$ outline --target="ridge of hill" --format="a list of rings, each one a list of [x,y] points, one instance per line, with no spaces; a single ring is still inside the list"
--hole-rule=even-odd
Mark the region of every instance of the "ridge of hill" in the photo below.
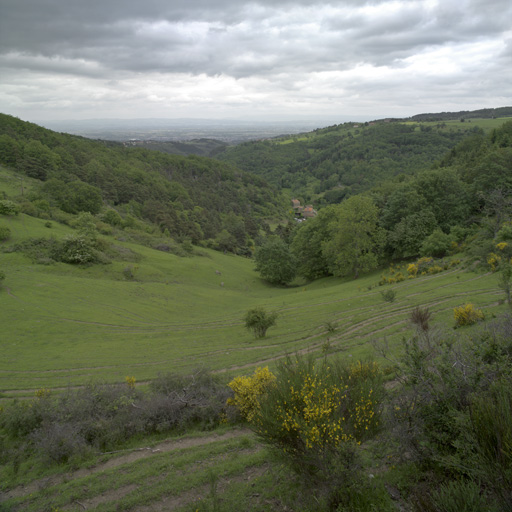
[[[500,126],[507,119],[493,119],[487,108],[487,119],[481,122],[461,123],[457,113],[435,122],[421,116],[408,119],[385,119],[368,123],[357,123],[353,122],[335,125],[294,136],[248,142],[226,148],[214,156],[218,159],[229,162],[245,170],[262,177],[278,188],[287,189],[307,203],[311,202],[318,206],[339,203],[345,198],[370,189],[389,180],[400,179],[431,167],[462,140],[471,135],[482,134]],[[512,109],[506,107],[491,111],[496,115],[511,115]],[[470,117],[476,117],[480,111],[475,111]],[[452,123],[447,119],[458,119]]]
[[[511,105],[506,107],[492,108],[481,109],[470,111],[444,112],[438,113],[424,113],[413,116],[409,118],[402,118],[401,121],[407,121],[407,120],[420,122],[425,121],[443,121],[452,120],[475,119],[491,119],[503,117],[512,117],[512,109]]]

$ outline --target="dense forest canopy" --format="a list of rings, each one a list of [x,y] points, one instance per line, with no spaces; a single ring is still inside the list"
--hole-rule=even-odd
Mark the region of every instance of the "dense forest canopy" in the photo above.
[[[53,132],[2,114],[0,118],[0,162],[41,183],[36,190],[20,199],[22,211],[36,216],[52,207],[71,215],[86,211],[113,225],[135,228],[138,222],[148,223],[161,234],[180,242],[186,241],[249,256],[253,254],[257,246],[265,246],[271,219],[278,222],[272,235],[280,237],[289,248],[281,252],[287,261],[276,262],[278,267],[294,265],[284,281],[291,281],[296,273],[308,280],[331,274],[357,276],[389,260],[441,255],[467,244],[484,255],[490,253],[493,240],[503,237],[512,213],[512,120],[486,133],[476,125],[454,130],[441,123],[428,125],[387,122],[336,125],[288,139],[283,138],[239,144],[218,156],[225,161],[191,155],[186,157],[140,148],[127,148],[118,143],[92,140]],[[314,197],[320,215],[301,224],[294,222],[289,203],[290,191],[304,193],[300,199]],[[288,189],[288,195],[281,194],[276,188]],[[259,259],[258,266],[262,268],[269,263]]]
[[[248,142],[233,147],[229,147],[217,154],[216,158],[230,162],[245,170],[263,177],[277,187],[292,190],[293,194],[302,197],[306,202],[313,201],[316,205],[335,204],[347,197],[367,190],[377,184],[401,175],[411,175],[430,166],[470,133],[481,133],[480,128],[468,125],[450,129],[443,123],[432,125],[423,125],[381,121],[374,123],[347,123],[317,130],[310,133],[288,139],[278,139]]]
[[[462,140],[434,165],[409,175],[402,174],[386,181],[374,181],[367,191],[350,197],[337,204],[320,209],[318,216],[302,223],[289,231],[282,230],[281,236],[289,243],[298,274],[307,280],[329,275],[357,277],[360,272],[367,272],[391,260],[408,260],[420,257],[440,257],[463,250],[483,263],[495,257],[504,264],[509,263],[508,246],[512,239],[512,120],[486,135],[479,131]],[[496,257],[496,245],[505,243],[498,250],[504,253]]]
[[[6,115],[0,115],[0,163],[17,169],[29,177],[41,180],[43,184],[37,197],[25,198],[32,201],[45,200],[65,211],[74,214],[84,210],[97,215],[104,204],[116,208],[125,218],[129,216],[151,222],[179,241],[188,239],[195,243],[210,240],[213,246],[235,252],[247,252],[252,238],[258,234],[262,216],[282,215],[284,204],[279,193],[260,178],[240,170],[230,164],[196,156],[183,157],[139,148],[126,148],[120,143],[90,140],[80,137],[57,133]]]

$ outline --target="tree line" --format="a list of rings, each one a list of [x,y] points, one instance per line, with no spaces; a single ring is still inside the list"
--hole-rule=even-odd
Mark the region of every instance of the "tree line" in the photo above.
[[[41,181],[41,187],[22,199],[26,212],[37,215],[40,208],[56,207],[67,213],[89,212],[96,215],[105,207],[114,208],[126,223],[130,224],[132,218],[155,224],[160,231],[180,242],[188,240],[195,244],[204,243],[221,250],[242,254],[250,254],[264,217],[282,214],[284,203],[279,193],[262,179],[238,169],[233,165],[202,157],[172,155],[140,148],[127,148],[119,143],[91,140],[80,137],[57,133],[6,115],[0,115],[0,163],[15,169],[27,176]]]
[[[281,236],[270,239],[256,252],[257,268],[265,279],[276,284],[287,284],[297,275],[310,280],[329,275],[358,277],[360,273],[374,269],[384,262],[425,256],[442,257],[452,251],[467,250],[469,254],[484,261],[495,251],[496,244],[512,242],[512,121],[486,135],[478,134],[462,141],[441,159],[435,167],[412,176],[388,181],[374,187],[365,193],[353,196],[337,205],[331,205],[320,210],[318,216],[289,229],[281,231]]]

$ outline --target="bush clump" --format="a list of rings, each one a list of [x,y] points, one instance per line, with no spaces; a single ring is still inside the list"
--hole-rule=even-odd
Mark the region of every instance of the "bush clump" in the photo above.
[[[18,205],[12,201],[5,199],[1,200],[0,201],[0,215],[6,215],[11,216],[18,215],[20,209]]]
[[[260,410],[254,421],[254,428],[260,437],[301,473],[315,474],[319,468],[327,469],[336,453],[348,453],[345,446],[354,447],[375,434],[378,429],[382,394],[381,375],[377,365],[373,363],[358,363],[348,368],[337,362],[331,364],[326,361],[316,362],[311,358],[297,357],[294,361],[290,358],[278,366],[275,385],[269,387],[260,402]]]
[[[6,226],[0,226],[0,242],[6,240],[10,237],[11,233],[10,229]]]
[[[252,376],[238,376],[227,385],[233,390],[234,394],[233,398],[228,399],[227,404],[236,407],[243,418],[250,422],[254,421],[260,410],[260,401],[271,387],[275,385],[276,378],[269,370],[267,366],[263,368],[257,368]]]
[[[465,304],[465,305],[457,307],[453,309],[455,321],[457,327],[469,325],[472,325],[484,319],[484,315],[483,312],[470,303]]]
[[[397,367],[397,379],[403,386],[397,389],[387,410],[390,414],[390,432],[396,436],[398,459],[403,459],[405,453],[409,464],[413,461],[429,481],[430,493],[417,484],[411,494],[417,505],[416,510],[449,511],[461,510],[482,511],[512,510],[512,401],[512,315],[506,315],[468,336],[457,336],[439,331],[417,331],[417,335],[405,342],[405,354]]]
[[[269,328],[275,325],[278,316],[277,312],[267,312],[264,308],[258,307],[252,309],[247,312],[244,318],[245,327],[249,330],[252,330],[256,338],[264,338],[268,329]]]
[[[171,431],[182,431],[191,427],[209,429],[219,424],[225,418],[227,398],[231,395],[229,389],[208,372],[202,370],[190,376],[161,375],[152,383],[148,392],[137,391],[135,377],[128,377],[124,384],[90,384],[81,389],[69,389],[56,397],[46,390],[40,390],[32,400],[24,400],[6,406],[0,415],[0,438],[9,439],[10,446],[16,446],[18,451],[25,454],[31,453],[50,463],[61,463],[86,456],[90,453],[112,450],[121,445],[134,436]]]

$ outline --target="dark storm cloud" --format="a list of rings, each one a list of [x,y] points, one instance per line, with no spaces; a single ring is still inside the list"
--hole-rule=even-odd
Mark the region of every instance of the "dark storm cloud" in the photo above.
[[[286,100],[284,93],[296,94],[292,102],[310,103],[320,89],[330,98],[351,98],[382,94],[382,104],[398,98],[414,97],[420,88],[427,92],[440,85],[434,94],[448,94],[442,84],[458,84],[458,90],[468,94],[489,85],[498,99],[500,94],[488,78],[493,74],[497,83],[505,84],[501,94],[505,98],[511,87],[503,80],[505,63],[510,64],[512,4],[509,0],[394,0],[313,2],[305,0],[148,0],[137,2],[122,0],[86,1],[66,0],[0,0],[0,66],[9,78],[0,89],[0,103],[22,102],[35,87],[50,89],[61,86],[67,95],[78,95],[70,85],[73,79],[83,79],[87,93],[100,98],[108,96],[111,101],[112,80],[116,80],[120,91],[125,87],[137,88],[136,97],[157,103],[165,101],[166,87],[186,86],[186,90],[172,89],[174,98],[178,90],[183,103],[202,102],[214,101],[205,97],[222,82],[221,90],[226,87],[225,77],[229,78],[232,95],[224,100],[230,104],[249,104],[264,95],[281,103]],[[134,98],[127,89],[120,98]],[[411,89],[401,94],[397,91],[404,87]],[[38,100],[45,94],[33,93]]]
[[[300,66],[306,70],[341,69],[361,61],[384,65],[427,46],[453,43],[491,35],[508,29],[506,19],[512,19],[510,2],[441,2],[437,5],[412,1],[406,2],[340,2],[334,3],[260,0],[256,2],[224,1],[159,1],[131,2],[112,0],[101,2],[65,2],[61,0],[23,0],[4,3],[1,11],[0,40],[3,53],[25,56],[39,56],[78,60],[74,73],[88,73],[79,60],[94,62],[107,73],[111,70],[201,73],[212,75],[223,73],[237,77],[278,72]],[[486,16],[493,4],[502,11],[499,16]],[[54,63],[48,62],[49,69],[54,69]]]

